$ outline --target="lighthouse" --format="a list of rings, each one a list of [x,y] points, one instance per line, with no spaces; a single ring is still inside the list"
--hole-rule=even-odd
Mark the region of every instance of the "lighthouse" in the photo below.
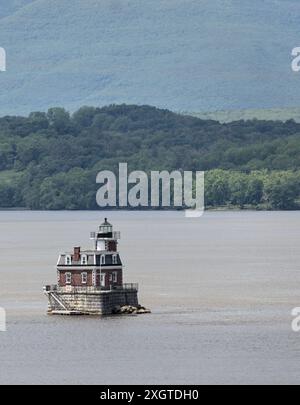
[[[91,232],[90,238],[94,243],[94,253],[95,251],[97,269],[93,279],[94,285],[109,289],[122,286],[123,278],[123,268],[120,256],[117,250],[118,242],[120,238],[120,231],[113,231],[113,226],[108,221],[106,217],[104,221],[99,227],[98,232]]]
[[[53,314],[94,314],[105,315],[115,313],[117,308],[121,308],[125,306],[140,309],[138,302],[138,283],[123,283],[123,264],[118,249],[118,242],[120,239],[120,231],[114,231],[111,223],[105,218],[96,231],[90,232],[90,238],[93,248],[85,250],[78,246],[74,247],[72,251],[60,254],[57,263],[57,284],[44,286],[44,291],[48,298],[48,313]]]
[[[107,220],[107,218],[105,218],[104,222],[99,226],[99,230],[96,232],[91,232],[91,239],[95,241],[94,242],[95,250],[100,251],[105,251],[107,250],[116,251],[117,241],[120,237],[120,232],[113,232],[113,227]]]

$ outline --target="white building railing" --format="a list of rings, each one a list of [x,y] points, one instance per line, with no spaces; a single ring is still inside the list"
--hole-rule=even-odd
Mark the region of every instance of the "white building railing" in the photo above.
[[[44,288],[44,292],[47,293],[55,292],[60,293],[85,293],[85,294],[98,292],[117,291],[115,290],[122,291],[138,291],[138,283],[125,283],[121,285],[112,285],[108,287],[92,286],[72,286],[68,285],[60,287],[61,286],[55,285],[46,285]]]

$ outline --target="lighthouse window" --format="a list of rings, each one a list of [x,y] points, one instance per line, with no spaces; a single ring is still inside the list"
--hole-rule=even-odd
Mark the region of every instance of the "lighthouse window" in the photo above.
[[[86,255],[82,255],[81,262],[82,265],[87,265],[87,256]]]
[[[102,287],[106,286],[105,285],[105,273],[101,273],[101,277],[100,282]]]
[[[100,232],[103,233],[111,233],[112,231],[112,226],[106,225],[102,225],[104,226],[100,226]]]
[[[113,264],[117,264],[117,255],[114,254],[112,257],[112,262]]]
[[[85,272],[81,273],[82,283],[82,284],[86,284],[87,282],[87,274],[88,273]]]
[[[105,255],[101,255],[100,260],[100,265],[104,265],[105,263]]]
[[[72,278],[72,276],[70,272],[66,272],[68,273],[65,273],[65,276],[66,284],[71,284]]]
[[[67,255],[65,259],[65,264],[67,265],[71,265],[72,261],[71,260],[71,256],[69,255]]]

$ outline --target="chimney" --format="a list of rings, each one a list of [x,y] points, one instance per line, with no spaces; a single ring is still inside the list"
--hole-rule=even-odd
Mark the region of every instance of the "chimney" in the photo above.
[[[79,247],[74,247],[74,261],[79,261],[80,259],[80,252],[81,248]]]

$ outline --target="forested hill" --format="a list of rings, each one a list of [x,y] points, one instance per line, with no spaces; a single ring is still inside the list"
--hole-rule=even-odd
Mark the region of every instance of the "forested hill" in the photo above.
[[[221,124],[216,121],[199,119],[148,106],[122,105],[114,105],[102,108],[83,107],[71,115],[62,108],[52,108],[46,112],[33,112],[27,117],[7,116],[0,119],[0,207],[26,207],[34,209],[96,209],[95,195],[97,188],[95,181],[96,173],[104,169],[116,170],[119,162],[128,162],[129,170],[208,170],[206,190],[207,204],[213,206],[233,204],[241,206],[248,205],[264,206],[268,208],[296,208],[299,195],[300,145],[300,125],[291,120],[286,122],[250,120]]]

